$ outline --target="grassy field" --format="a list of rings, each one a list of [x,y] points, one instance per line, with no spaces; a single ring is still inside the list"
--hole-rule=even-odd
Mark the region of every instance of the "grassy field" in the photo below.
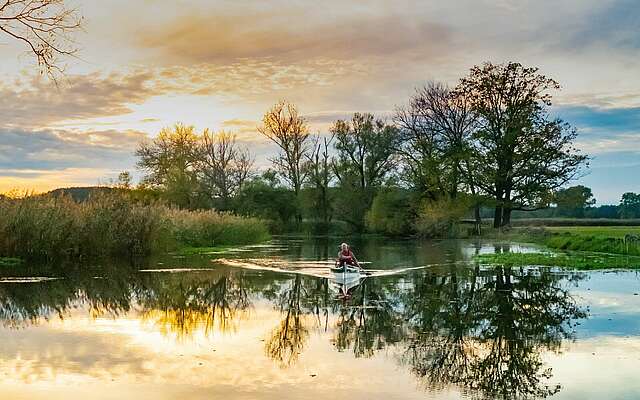
[[[545,229],[552,233],[566,233],[582,235],[587,235],[596,237],[619,238],[623,238],[628,234],[640,236],[640,226],[575,226],[557,227],[546,227]]]

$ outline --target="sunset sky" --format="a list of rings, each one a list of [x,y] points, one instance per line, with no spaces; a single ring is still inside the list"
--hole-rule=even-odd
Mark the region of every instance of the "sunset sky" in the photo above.
[[[316,131],[325,132],[331,121],[361,110],[388,117],[396,106],[405,103],[415,87],[433,78],[453,85],[474,63],[512,61],[540,67],[542,73],[559,80],[563,90],[555,95],[553,112],[579,129],[578,147],[593,157],[589,174],[577,181],[592,187],[599,203],[617,203],[623,191],[640,191],[640,8],[635,0],[559,0],[365,1],[183,1],[137,0],[75,1],[84,19],[84,30],[75,36],[80,51],[77,58],[66,59],[67,70],[58,87],[39,75],[32,59],[18,43],[0,34],[0,192],[16,188],[42,191],[61,186],[93,185],[115,176],[121,170],[135,171],[134,149],[141,139],[177,122],[237,132],[239,140],[250,145],[259,166],[266,166],[266,155],[274,150],[255,131],[263,112],[280,98],[295,102]]]

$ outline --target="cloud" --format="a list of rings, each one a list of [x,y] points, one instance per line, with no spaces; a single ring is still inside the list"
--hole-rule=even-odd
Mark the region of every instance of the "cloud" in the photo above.
[[[640,107],[618,108],[599,108],[582,106],[555,107],[554,112],[562,118],[576,127],[579,134],[577,145],[588,154],[596,154],[616,152],[626,152],[635,150],[640,155]]]
[[[118,168],[123,169],[130,168],[133,163],[133,152],[137,145],[146,135],[136,131],[126,131],[122,132],[113,130],[76,132],[60,130],[44,130],[30,131],[22,129],[10,129],[0,129],[0,176],[4,175],[1,170],[30,170],[34,171],[47,170],[61,170],[69,168]]]
[[[4,126],[41,127],[61,121],[119,115],[131,112],[131,105],[140,104],[150,97],[159,94],[158,90],[148,84],[153,74],[144,72],[122,73],[105,75],[98,73],[70,76],[57,87],[39,77],[22,77],[16,82],[0,84],[0,118]]]
[[[602,43],[609,47],[612,47],[636,51],[640,50],[640,9],[636,0],[620,0],[618,1],[603,2],[603,6],[597,7],[585,18],[584,23],[580,29],[573,33],[570,43],[574,46],[584,46],[596,43]]]
[[[344,6],[340,12],[323,3],[312,4],[308,3],[275,2],[265,9],[257,7],[248,12],[243,8],[229,7],[179,15],[147,29],[136,35],[138,48],[155,49],[163,59],[168,58],[176,63],[210,63],[217,64],[233,62],[242,59],[269,59],[293,61],[297,62],[319,57],[331,59],[350,60],[368,56],[387,57],[408,51],[413,52],[431,53],[447,44],[450,32],[446,27],[430,19],[411,18],[409,10],[372,5],[366,7]]]

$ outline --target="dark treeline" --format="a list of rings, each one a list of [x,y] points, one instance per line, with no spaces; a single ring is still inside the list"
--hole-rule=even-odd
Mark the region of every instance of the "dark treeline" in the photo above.
[[[464,218],[480,222],[484,209],[491,208],[494,228],[509,227],[513,212],[543,210],[556,202],[561,209],[567,190],[561,189],[579,175],[588,158],[573,147],[578,132],[567,123],[550,115],[552,92],[560,88],[557,82],[540,74],[537,69],[516,63],[496,64],[486,63],[475,67],[454,88],[432,81],[417,89],[404,105],[398,106],[391,118],[382,119],[368,113],[356,113],[348,120],[336,120],[327,133],[311,134],[308,123],[293,104],[282,100],[265,113],[258,131],[277,146],[278,152],[270,159],[272,167],[260,174],[256,172],[251,151],[239,144],[232,133],[195,132],[192,127],[180,125],[164,130],[152,141],[141,144],[136,153],[139,158],[138,166],[147,173],[139,190],[185,208],[215,208],[258,217],[269,221],[274,231],[309,229],[318,232],[339,231],[437,236],[458,234],[458,222]],[[129,177],[124,175],[122,185],[129,186]]]
[[[552,202],[554,206],[533,211],[517,211],[513,213],[513,218],[574,218],[597,219],[635,219],[640,218],[640,194],[629,192],[623,194],[618,205],[606,205],[595,206],[596,201],[590,188],[582,185],[577,185],[557,190],[553,195]],[[482,214],[485,216],[490,216],[490,210],[484,209]]]

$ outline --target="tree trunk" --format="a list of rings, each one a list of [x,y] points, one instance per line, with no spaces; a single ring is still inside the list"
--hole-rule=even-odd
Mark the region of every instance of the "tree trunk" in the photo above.
[[[504,227],[510,226],[511,216],[511,214],[512,210],[510,206],[505,206],[503,210],[502,218],[502,222],[501,226]]]
[[[496,228],[500,228],[502,223],[503,213],[503,209],[501,204],[497,204],[495,208],[494,217],[493,227]]]
[[[474,207],[474,215],[476,230],[476,234],[481,235],[481,226],[482,222],[480,210],[480,205],[477,201]]]

